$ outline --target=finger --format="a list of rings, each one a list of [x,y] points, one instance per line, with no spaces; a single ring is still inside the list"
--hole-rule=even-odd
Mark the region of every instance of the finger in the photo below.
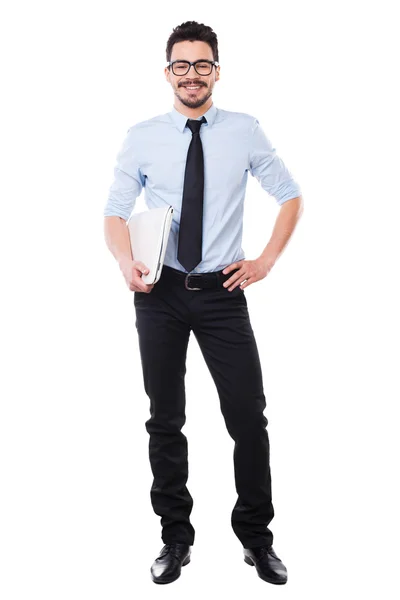
[[[244,289],[253,283],[254,282],[249,280],[252,278],[248,278],[240,285],[241,289]]]
[[[241,275],[243,276],[238,277],[229,288],[229,291],[231,291],[236,287],[239,285],[240,288],[242,289],[247,286],[245,285],[247,284],[243,282],[248,282],[250,278],[245,276],[246,275]]]
[[[232,278],[231,278],[227,280],[223,283],[223,287],[228,288],[233,282]]]
[[[149,273],[149,269],[147,267],[144,263],[139,261],[137,264],[137,269],[143,273],[143,274],[147,274]]]
[[[133,286],[136,288],[135,291],[144,292],[146,293],[152,289],[152,285],[150,284],[146,284],[142,281],[141,277],[137,277],[139,278],[135,278],[133,282]]]
[[[231,278],[227,279],[223,284],[224,287],[228,287],[232,285],[236,282],[245,279],[245,275],[243,272],[242,274],[238,271],[234,273]]]
[[[233,288],[240,280],[240,278],[235,277],[234,279],[233,277],[224,282],[224,287],[229,288],[229,290],[233,289]]]
[[[224,274],[226,274],[233,270],[235,267],[236,269],[236,265],[235,263],[233,264],[228,266],[221,272]]]

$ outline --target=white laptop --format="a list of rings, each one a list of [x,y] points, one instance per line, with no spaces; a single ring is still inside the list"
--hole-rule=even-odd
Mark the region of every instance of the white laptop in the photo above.
[[[127,222],[133,258],[142,262],[150,269],[148,275],[142,274],[141,278],[144,283],[149,285],[156,283],[160,277],[165,256],[167,244],[172,222],[173,207],[169,205],[168,207],[164,207],[152,209],[137,213],[132,213]]]

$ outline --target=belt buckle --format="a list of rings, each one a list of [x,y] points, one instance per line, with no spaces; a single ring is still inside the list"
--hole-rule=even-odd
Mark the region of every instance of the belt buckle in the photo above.
[[[194,291],[195,290],[201,290],[204,288],[193,287],[193,288],[188,286],[188,277],[192,275],[197,275],[192,273],[187,273],[187,275],[185,277],[185,288],[188,290]]]

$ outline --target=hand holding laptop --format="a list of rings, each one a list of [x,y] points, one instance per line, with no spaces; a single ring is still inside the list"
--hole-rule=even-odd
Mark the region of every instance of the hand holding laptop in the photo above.
[[[124,277],[130,291],[150,293],[154,286],[154,284],[147,284],[142,281],[142,275],[146,275],[150,272],[148,268],[143,262],[136,260],[127,259],[120,261],[119,265]]]

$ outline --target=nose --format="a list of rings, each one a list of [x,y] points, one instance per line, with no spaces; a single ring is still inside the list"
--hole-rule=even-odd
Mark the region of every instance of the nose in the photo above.
[[[191,70],[193,69],[194,76],[197,77],[198,77],[198,74],[195,69],[194,65],[190,65],[189,71],[188,71],[186,75],[190,75]]]

